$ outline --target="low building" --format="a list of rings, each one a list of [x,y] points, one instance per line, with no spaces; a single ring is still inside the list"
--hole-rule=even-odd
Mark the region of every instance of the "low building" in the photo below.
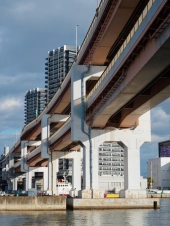
[[[156,189],[170,190],[170,157],[161,157],[159,158],[149,159],[149,161],[147,163],[147,172],[149,178],[150,176],[152,180],[153,178],[153,185],[152,183],[151,188]]]

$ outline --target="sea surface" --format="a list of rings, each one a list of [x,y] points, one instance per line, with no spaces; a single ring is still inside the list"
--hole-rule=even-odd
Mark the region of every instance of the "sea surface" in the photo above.
[[[45,211],[41,212],[39,211],[34,211],[14,212],[8,211],[4,212],[0,211],[0,226],[66,226],[107,226],[105,225],[121,226],[170,226],[170,199],[161,199],[161,209],[157,210],[124,210],[87,210],[79,211],[81,210],[69,211]]]

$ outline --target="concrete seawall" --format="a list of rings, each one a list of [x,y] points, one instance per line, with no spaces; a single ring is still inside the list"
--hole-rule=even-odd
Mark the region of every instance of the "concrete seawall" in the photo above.
[[[95,199],[86,199],[72,198],[68,198],[60,196],[41,196],[35,197],[22,196],[18,197],[0,197],[0,211],[34,211],[32,210],[41,211],[49,211],[53,210],[55,211],[59,210],[63,210],[70,209],[75,210],[102,209],[154,209],[156,204],[156,208],[160,208],[160,199],[158,198],[134,199],[115,198]]]
[[[7,210],[16,211],[23,210],[21,211],[28,210],[43,210],[47,211],[54,210],[66,210],[66,197],[56,196],[41,196],[35,197],[25,196],[21,196],[19,197],[0,197],[0,210]]]
[[[95,199],[79,199],[67,198],[66,203],[67,201],[67,209],[77,210],[97,209],[152,209],[154,208],[154,204],[156,201],[156,205],[159,210],[160,207],[160,199],[158,198],[149,199],[151,198],[136,199],[132,199],[116,198]]]
[[[170,198],[170,194],[148,194],[148,198]]]

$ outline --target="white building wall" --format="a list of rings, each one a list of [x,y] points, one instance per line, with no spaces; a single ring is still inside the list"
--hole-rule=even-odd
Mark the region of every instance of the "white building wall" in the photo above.
[[[112,190],[116,192],[116,193],[123,189],[124,189],[124,176],[118,176],[102,175],[101,177],[100,175],[98,179],[99,183],[99,189],[104,189],[106,191],[110,190],[111,192]],[[146,179],[141,176],[140,179],[140,189],[146,189],[147,187],[147,179]]]
[[[147,163],[147,167],[148,177],[154,178],[153,179],[154,183],[152,187],[154,189],[158,188],[160,189],[169,190],[170,188],[170,157],[160,157],[162,158],[149,159],[149,161]]]

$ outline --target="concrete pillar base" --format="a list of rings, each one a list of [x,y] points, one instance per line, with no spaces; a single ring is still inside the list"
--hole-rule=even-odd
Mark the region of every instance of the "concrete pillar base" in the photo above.
[[[95,198],[93,199],[98,198],[104,198],[104,190],[102,189],[92,189],[92,198]]]
[[[91,199],[92,197],[92,190],[90,189],[83,189],[85,190],[80,190],[78,193],[78,197],[79,197],[83,199]]]
[[[94,198],[92,199],[104,198],[104,190],[102,189],[83,189],[85,190],[80,190],[78,193],[78,197],[82,198],[83,199],[89,199]]]
[[[79,191],[75,189],[71,189],[69,192],[69,195],[74,198],[75,197],[79,197],[79,196],[81,192],[81,190],[79,190]]]
[[[46,193],[46,195],[52,195],[52,191],[51,190],[47,190]]]
[[[147,197],[146,190],[134,189],[130,189],[132,190],[128,189],[126,190],[120,190],[119,194],[120,198],[132,198],[130,199],[135,198],[145,198]]]

